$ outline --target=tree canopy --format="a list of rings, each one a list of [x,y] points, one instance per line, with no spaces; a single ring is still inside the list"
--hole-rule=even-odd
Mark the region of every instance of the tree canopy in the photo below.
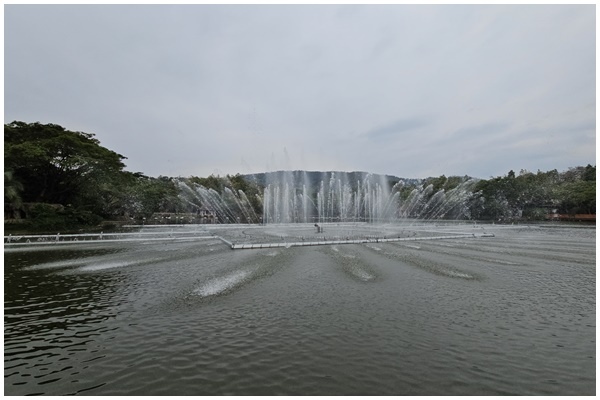
[[[4,126],[5,192],[5,217],[13,217],[19,209],[27,209],[28,217],[51,218],[54,224],[73,225],[89,223],[96,223],[100,220],[118,217],[147,217],[158,210],[169,209],[175,211],[180,206],[176,186],[171,178],[151,178],[142,174],[125,171],[124,156],[102,146],[93,134],[70,131],[56,124],[27,123],[16,121]]]
[[[75,203],[78,196],[92,185],[96,185],[123,171],[125,157],[101,146],[93,134],[69,131],[59,125],[34,123],[30,124],[16,121],[4,126],[4,155],[5,169],[15,175],[14,179],[24,184],[22,195],[23,201],[63,204]]]

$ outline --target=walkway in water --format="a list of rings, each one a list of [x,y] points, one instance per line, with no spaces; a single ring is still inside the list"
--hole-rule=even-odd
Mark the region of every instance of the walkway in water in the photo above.
[[[486,233],[484,227],[471,224],[424,224],[420,225],[394,224],[340,223],[314,225],[310,224],[289,224],[258,226],[248,226],[236,229],[212,229],[213,233],[233,250],[244,249],[259,249],[264,248],[329,245],[375,243],[393,242],[485,237],[491,237],[495,235]]]
[[[143,226],[126,226],[125,229],[130,229],[130,232],[109,232],[66,234],[57,233],[53,234],[27,235],[12,235],[4,236],[4,244],[5,248],[29,247],[36,246],[88,244],[101,243],[107,244],[112,243],[134,242],[173,241],[183,241],[209,239],[216,237],[204,229],[204,225],[149,225]]]
[[[238,225],[234,224],[224,225],[160,225],[130,226],[131,232],[107,233],[56,234],[52,235],[10,235],[4,237],[4,248],[18,248],[42,245],[91,244],[95,243],[140,242],[200,241],[208,239],[219,239],[233,250],[284,247],[353,244],[452,239],[463,238],[494,237],[485,230],[491,225],[456,223],[432,223],[410,224],[405,223],[385,224],[351,223],[328,223],[316,225],[312,224]]]

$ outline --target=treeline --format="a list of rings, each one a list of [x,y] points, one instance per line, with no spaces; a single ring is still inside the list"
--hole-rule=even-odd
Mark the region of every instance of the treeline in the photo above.
[[[560,173],[555,169],[547,172],[538,171],[534,173],[522,169],[517,176],[511,169],[506,176],[479,181],[474,189],[476,195],[470,208],[472,219],[490,219],[503,221],[523,219],[530,220],[538,220],[543,219],[550,213],[573,215],[580,214],[596,214],[596,167],[589,165],[582,167],[576,167]]]
[[[162,176],[155,178],[146,176],[142,173],[125,171],[124,156],[101,146],[93,134],[70,131],[58,125],[14,121],[4,126],[4,202],[5,224],[13,223],[20,228],[31,230],[63,230],[86,226],[95,226],[104,221],[119,221],[142,222],[159,213],[198,213],[204,208],[210,208],[208,193],[224,203],[231,202],[243,207],[249,218],[262,214],[261,194],[263,189],[260,183],[242,175],[176,178]],[[511,170],[506,176],[477,181],[467,188],[471,191],[464,215],[468,218],[500,221],[544,219],[547,214],[554,211],[565,214],[595,213],[595,166],[587,165],[562,172],[552,171],[534,173],[522,170],[518,175]],[[464,183],[469,177],[449,177],[441,176],[424,179],[420,185],[431,186],[431,195],[442,189],[449,191]],[[203,197],[181,195],[199,187],[207,189]],[[411,188],[420,183],[412,179],[402,190],[401,197],[409,195]]]
[[[478,180],[471,188],[472,193],[467,204],[469,218],[476,220],[512,221],[523,220],[545,220],[549,214],[561,214],[573,216],[579,214],[596,214],[596,166],[575,167],[559,173],[556,169],[547,172],[539,171],[535,173],[525,170],[521,170],[518,175],[511,170],[505,176]],[[432,184],[434,192],[440,189],[448,190],[456,187],[461,183],[465,181],[467,177],[442,177],[429,178],[424,181],[425,185]]]

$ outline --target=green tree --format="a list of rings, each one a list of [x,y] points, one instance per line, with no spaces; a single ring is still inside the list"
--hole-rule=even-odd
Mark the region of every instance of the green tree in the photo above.
[[[97,184],[122,171],[124,167],[123,161],[125,157],[101,146],[93,134],[69,131],[59,125],[34,123],[30,124],[16,121],[5,125],[4,140],[5,169],[13,171],[16,179],[24,185],[22,197],[24,202],[37,202],[61,204],[73,204],[84,191],[97,191]]]
[[[581,180],[564,184],[561,189],[562,199],[560,206],[560,210],[564,213],[571,214],[577,214],[581,213],[588,214],[595,214],[596,210],[596,181],[585,181]]]
[[[211,175],[209,177],[205,178],[193,176],[189,178],[192,183],[198,184],[203,186],[208,189],[212,189],[218,192],[222,191],[225,185],[225,179],[218,176]]]
[[[124,185],[124,157],[102,146],[93,134],[70,131],[56,124],[27,123],[16,121],[4,126],[4,141],[5,171],[10,171],[9,178],[5,183],[5,212],[8,204],[13,209],[22,203],[28,221],[33,228],[73,227],[79,224],[95,224],[108,215],[105,200],[108,194],[118,192]]]
[[[522,169],[517,177],[512,170],[505,176],[479,181],[473,190],[474,196],[470,204],[472,218],[483,219],[505,220],[522,219],[544,219],[549,212],[556,210],[562,213],[574,214],[579,213],[595,213],[595,166],[569,168],[566,172],[559,173],[556,169],[550,171],[533,173]]]
[[[596,167],[589,164],[585,167],[585,169],[583,173],[582,179],[589,182],[594,181],[595,183],[596,177]]]

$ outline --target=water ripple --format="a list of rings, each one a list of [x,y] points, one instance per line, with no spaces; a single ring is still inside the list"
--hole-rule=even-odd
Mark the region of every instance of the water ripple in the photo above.
[[[555,251],[574,245],[584,255],[566,252],[556,259],[544,256],[547,249],[560,243],[561,235],[542,231],[529,232],[526,241],[511,233],[486,241],[453,241],[442,247],[432,242],[413,245],[385,243],[312,248],[284,248],[234,252],[219,243],[156,243],[143,249],[136,245],[116,253],[101,253],[96,250],[35,251],[25,255],[14,252],[5,253],[5,395],[15,395],[337,395],[590,395],[595,393],[595,268],[587,263],[596,256],[594,237],[573,236]]]

